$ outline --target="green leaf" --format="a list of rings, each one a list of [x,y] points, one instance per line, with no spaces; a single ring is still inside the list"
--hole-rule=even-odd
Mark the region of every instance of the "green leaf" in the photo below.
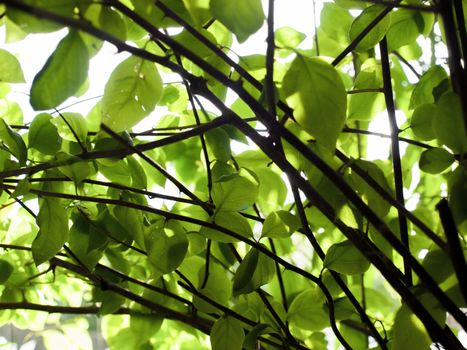
[[[9,150],[18,160],[21,166],[25,165],[27,158],[27,151],[26,146],[22,138],[18,133],[14,132],[4,120],[4,119],[0,118],[0,142],[7,146]]]
[[[449,167],[455,160],[454,156],[446,150],[442,148],[432,148],[422,152],[419,162],[419,166],[421,170],[427,173],[434,174],[440,173]]]
[[[22,69],[20,64],[17,58],[6,50],[0,49],[0,82],[17,83],[24,83],[25,81]]]
[[[51,122],[52,118],[49,114],[45,113],[41,113],[36,116],[33,120],[31,124],[29,129],[28,140],[28,144],[29,148],[34,148],[43,154],[52,155],[56,154],[60,150],[62,142],[62,138],[58,135],[57,127]]]
[[[415,108],[410,121],[410,126],[413,132],[416,137],[423,141],[430,141],[436,137],[435,133],[433,129],[433,122],[437,107],[435,104],[429,103],[425,103],[427,104],[422,104]]]
[[[433,96],[434,90],[441,82],[447,78],[447,74],[445,70],[440,66],[434,66],[424,73],[417,84],[413,90],[410,100],[410,104],[409,108],[412,109],[422,104],[435,102],[434,95]]]
[[[342,242],[334,244],[327,251],[323,264],[324,267],[345,275],[352,275],[361,274],[367,271],[370,266],[370,262],[366,258],[350,241],[347,240]]]
[[[362,92],[349,95],[349,107],[348,118],[355,120],[368,121],[373,119],[379,112],[383,111],[385,107],[384,98],[384,94],[379,92]],[[373,59],[368,59],[362,66],[360,71],[355,79],[354,86],[354,90],[371,89],[375,89],[382,88],[383,84],[381,70],[381,66]]]
[[[132,238],[140,247],[144,249],[145,247],[144,233],[145,229],[143,221],[143,213],[139,210],[127,207],[121,206],[116,206],[113,210],[113,214],[118,221],[128,233],[130,233]]]
[[[230,140],[229,136],[225,130],[219,128],[214,129],[209,131],[205,134],[206,140],[212,153],[213,153],[216,159],[220,161],[227,162],[230,160],[231,156]]]
[[[58,199],[50,198],[43,198],[41,202],[38,215],[37,214],[36,222],[39,227],[39,231],[31,247],[34,261],[37,266],[52,258],[56,253],[60,251],[62,247],[68,240],[69,235],[68,216],[66,211],[63,207]]]
[[[438,140],[443,144],[450,148],[454,152],[458,154],[462,154],[467,151],[467,137],[460,100],[458,95],[449,91],[443,95],[438,102],[436,112],[433,121],[433,129]]]
[[[177,222],[172,220],[165,224],[165,227],[151,227],[147,230],[146,239],[146,243],[149,260],[155,269],[162,274],[170,273],[176,269],[182,262],[188,250],[188,240],[185,232],[183,232],[183,227]]]
[[[212,350],[241,350],[243,343],[245,337],[243,328],[241,322],[236,319],[227,316],[219,319],[215,322],[211,330],[210,337]]]
[[[260,29],[264,20],[264,15],[261,3],[261,0],[239,0],[235,1],[225,0],[210,0],[210,8],[213,15],[217,19],[236,35],[237,39],[240,43],[247,41],[248,37]]]
[[[448,179],[448,193],[449,205],[457,225],[460,226],[467,218],[467,201],[465,200],[467,197],[467,166],[464,162],[459,165],[454,172],[451,173]]]
[[[247,294],[252,292],[271,281],[275,273],[275,265],[273,260],[256,249],[252,247],[240,264],[235,274],[233,281],[233,290],[234,294]]]
[[[358,175],[354,172],[352,172],[349,177],[351,182],[359,193],[371,208],[381,217],[383,217],[387,215],[390,209],[390,205],[373,189]],[[388,183],[384,173],[378,166],[376,163],[359,159],[352,161],[354,163],[370,176],[382,187],[389,193],[392,193],[392,190]]]
[[[213,222],[219,226],[226,228],[246,238],[251,238],[253,234],[252,230],[249,224],[247,219],[240,214],[236,212],[220,210],[215,215],[213,218]],[[205,227],[201,227],[200,233],[203,237],[211,239],[219,242],[228,243],[238,242],[238,239],[237,239],[217,230],[211,228]]]
[[[246,177],[238,175],[227,181],[213,183],[212,194],[212,198],[218,211],[236,211],[246,209],[254,203],[258,195],[258,184]]]
[[[295,216],[287,211],[282,210],[270,213],[266,218],[263,224],[262,233],[262,237],[281,238],[287,238],[301,226],[300,220]]]
[[[57,157],[58,160],[69,160],[73,163],[65,166],[58,167],[58,170],[70,179],[74,181],[75,185],[77,185],[95,173],[97,173],[93,163],[84,161],[73,155],[68,154],[63,152],[58,152]]]
[[[103,123],[112,129],[117,132],[128,130],[153,111],[162,93],[162,81],[160,76],[154,63],[132,56],[121,63],[114,69],[105,87],[102,103]]]
[[[130,330],[134,335],[138,346],[146,342],[159,331],[161,327],[164,320],[162,316],[158,315],[148,314],[130,315]]]
[[[309,331],[318,331],[328,326],[329,322],[329,317],[324,307],[324,296],[321,291],[316,287],[312,287],[302,292],[295,298],[291,304],[287,314],[287,320],[293,325]]]
[[[111,10],[110,7],[102,7],[99,16],[99,23],[102,29],[103,30],[109,33],[112,33],[113,36],[123,41],[127,40],[126,39],[126,25],[122,18],[120,14],[115,11]]]
[[[420,18],[417,12],[409,10],[403,9],[397,9],[397,11],[391,13],[391,24],[387,32],[388,49],[393,50],[397,49],[402,46],[406,45],[411,44],[416,41],[417,37],[420,35],[419,28],[417,24],[417,19]]]
[[[244,340],[243,347],[247,350],[256,350],[258,346],[257,343],[257,338],[263,334],[269,333],[267,332],[273,329],[267,324],[261,323],[251,329],[248,333]]]
[[[372,48],[382,40],[390,26],[391,22],[390,16],[388,13],[379,23],[374,26],[359,43],[356,48],[356,50],[365,51]],[[351,42],[379,15],[385,10],[385,6],[376,5],[365,8],[362,13],[354,20],[351,26],[349,34]]]
[[[9,278],[13,272],[14,271],[14,267],[11,264],[11,263],[6,260],[2,259],[0,259],[0,284],[4,284]]]
[[[423,259],[422,265],[437,283],[440,284],[446,280],[450,276],[454,274],[454,270],[452,265],[452,261],[447,253],[440,249],[431,249]]]
[[[419,319],[407,306],[403,304],[397,313],[394,321],[393,332],[393,339],[391,349],[394,350],[402,350],[416,348],[416,349],[425,350],[429,349],[432,342],[423,324]]]
[[[54,118],[53,122],[57,127],[59,133],[62,138],[66,140],[74,142],[78,142],[77,137],[84,145],[86,142],[87,133],[88,133],[86,120],[84,118],[81,114],[77,113],[64,112],[58,117]]]
[[[306,36],[305,34],[298,31],[293,28],[289,27],[281,27],[275,31],[275,45],[282,48],[286,48],[295,49],[305,40]]]
[[[44,110],[56,107],[78,91],[87,78],[89,61],[88,51],[78,32],[74,31],[70,31],[68,35],[60,41],[56,49],[48,59],[41,71],[36,75],[32,83],[30,99],[31,106],[36,110]]]
[[[284,77],[283,84],[283,92],[289,104],[294,110],[294,116],[298,123],[309,133],[316,138],[317,142],[332,150],[334,150],[338,136],[340,133],[345,122],[347,102],[347,94],[343,82],[335,68],[329,64],[318,58],[309,58],[298,54]]]
[[[212,16],[210,11],[209,4],[210,0],[182,0],[191,17],[198,26],[200,27],[211,19]]]
[[[232,283],[227,275],[227,271],[218,264],[211,262],[209,270],[209,273],[206,284],[203,288],[199,288],[199,292],[211,299],[221,304],[227,304],[232,294]],[[198,297],[194,296],[193,298],[193,302],[196,308],[200,311],[210,313],[219,313],[219,310],[210,304]],[[205,280],[206,268],[204,262],[198,271],[198,285],[201,285]]]

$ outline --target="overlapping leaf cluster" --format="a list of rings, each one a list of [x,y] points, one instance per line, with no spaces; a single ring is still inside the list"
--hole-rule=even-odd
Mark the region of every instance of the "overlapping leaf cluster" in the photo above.
[[[95,320],[84,313],[102,316],[103,335],[111,349],[210,348],[215,349],[332,348],[329,335],[345,349],[428,349],[433,342],[450,349],[461,348],[457,333],[467,329],[467,319],[461,309],[466,306],[467,290],[463,240],[467,231],[467,195],[466,138],[467,94],[465,18],[466,1],[396,1],[392,2],[340,0],[323,4],[312,47],[306,47],[306,35],[291,27],[274,28],[274,1],[246,0],[104,0],[2,0],[0,10],[7,42],[15,42],[35,33],[50,33],[66,28],[66,33],[30,84],[30,104],[37,114],[24,116],[11,89],[26,82],[20,62],[27,66],[28,59],[0,49],[0,246],[1,320],[22,328],[42,329],[55,323],[62,333],[46,330],[41,333],[48,345],[77,335],[85,345],[87,323]],[[67,99],[84,95],[89,87],[88,71],[91,58],[98,55],[105,41],[130,55],[114,68],[96,105],[84,116],[77,105],[62,108]],[[245,43],[264,26],[267,32],[267,51],[238,57],[231,50],[234,41]],[[368,139],[379,137],[390,139],[387,159],[368,161]],[[391,127],[385,135],[372,132],[371,122],[386,119]],[[44,317],[44,312],[75,315],[65,318]],[[448,312],[459,324],[446,323]],[[448,58],[438,53],[447,46]]]

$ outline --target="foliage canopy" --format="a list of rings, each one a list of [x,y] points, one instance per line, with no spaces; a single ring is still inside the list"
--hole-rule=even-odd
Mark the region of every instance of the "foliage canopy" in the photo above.
[[[22,71],[30,58],[0,48],[0,283],[0,322],[39,330],[54,323],[62,333],[46,330],[41,333],[48,344],[72,334],[86,340],[89,314],[99,315],[109,349],[275,349],[323,349],[339,345],[347,349],[429,349],[433,343],[446,349],[460,349],[459,331],[467,331],[467,286],[464,254],[467,229],[467,98],[465,0],[423,1],[337,0],[320,4],[319,23],[312,39],[290,26],[275,28],[274,1],[246,0],[0,0],[1,20],[7,43],[20,42],[35,34],[62,31],[63,37],[31,82]],[[89,67],[106,42],[117,48],[119,59],[93,107],[85,114],[78,103],[66,105],[70,98],[82,98],[89,88]],[[265,50],[249,55],[237,55],[234,48],[260,34],[267,43]],[[373,138],[389,139],[390,151],[385,159],[373,160],[367,155]],[[25,116],[12,88],[30,86],[28,108],[37,112]],[[389,130],[385,135],[374,131],[375,121],[388,120]]]

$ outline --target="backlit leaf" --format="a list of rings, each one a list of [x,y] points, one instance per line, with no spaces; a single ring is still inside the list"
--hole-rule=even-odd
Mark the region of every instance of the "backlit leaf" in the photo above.
[[[0,48],[0,82],[21,83],[25,82],[23,72],[20,64],[17,58],[9,52]]]
[[[57,131],[57,127],[51,122],[52,118],[49,114],[45,113],[41,113],[35,117],[31,124],[29,129],[28,140],[28,147],[36,149],[42,153],[50,155],[56,154],[61,147],[62,140]]]
[[[243,342],[245,337],[243,328],[242,323],[238,320],[234,318],[230,317],[222,317],[215,322],[211,330],[210,336],[211,342],[211,350],[241,350]]]
[[[36,218],[36,222],[39,227],[39,231],[31,246],[32,250],[32,254],[35,264],[39,265],[45,262],[51,258],[62,249],[62,247],[68,240],[69,233],[68,218],[67,212],[63,207],[58,199],[50,198],[43,198],[41,202],[39,213]]]
[[[356,48],[359,50],[364,51],[369,49],[373,47],[381,41],[386,33],[389,27],[391,22],[390,15],[388,14],[374,26],[359,43]],[[385,6],[376,5],[372,5],[374,6],[367,7],[353,22],[349,32],[350,40],[354,40],[369,24],[385,10]]]
[[[132,56],[121,63],[114,69],[105,87],[104,94],[102,101],[102,111],[103,117],[102,122],[112,129],[117,132],[128,130],[153,111],[162,93],[162,81],[160,76],[154,63],[142,59],[138,57]]]
[[[235,1],[225,0],[210,0],[210,8],[213,15],[223,24],[236,35],[237,38],[240,43],[247,41],[248,37],[260,29],[264,20],[264,15],[261,3],[261,0],[239,0]]]
[[[323,266],[329,269],[345,275],[350,275],[361,274],[367,271],[370,267],[370,263],[362,253],[349,241],[344,241],[332,245],[328,250],[324,259]]]
[[[419,165],[421,170],[428,173],[435,174],[439,173],[443,171],[451,165],[455,160],[454,156],[446,150],[442,148],[433,148],[426,150],[422,153],[419,161]]]
[[[335,148],[337,138],[344,124],[346,116],[347,96],[343,82],[335,68],[329,64],[318,58],[309,58],[298,54],[284,77],[283,84],[283,91],[289,104],[294,110],[294,116],[298,123],[309,133],[316,138],[317,142],[330,149]]]
[[[68,35],[60,41],[56,49],[48,59],[41,71],[35,77],[31,89],[30,102],[32,107],[36,110],[44,110],[56,107],[70,97],[77,93],[82,84],[86,81],[88,71],[89,59],[88,52],[85,45],[77,31],[71,31]]]

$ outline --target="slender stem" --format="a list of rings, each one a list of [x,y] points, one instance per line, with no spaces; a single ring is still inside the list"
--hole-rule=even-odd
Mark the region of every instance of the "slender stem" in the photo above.
[[[87,278],[96,285],[106,290],[111,291],[148,308],[153,311],[158,313],[166,318],[177,320],[187,324],[209,335],[212,326],[212,322],[208,320],[195,316],[189,314],[185,314],[171,309],[140,296],[106,280],[84,269],[80,266],[71,263],[57,258],[52,258],[50,263],[56,266],[61,267],[65,269]]]
[[[342,131],[342,132],[349,133],[361,134],[365,135],[376,136],[384,138],[390,138],[393,136],[387,134],[375,132],[372,131],[355,128],[344,127]],[[402,137],[398,136],[398,140],[406,143],[418,146],[424,148],[429,149],[435,147],[428,144],[415,140],[409,139]]]
[[[108,127],[102,123],[101,128],[119,142],[121,143],[138,155],[149,164],[156,169],[175,185],[179,190],[190,198],[207,211],[212,212],[212,210],[208,204],[204,202],[199,198],[178,180],[170,174],[161,166],[136,147],[132,145],[126,140]]]
[[[393,166],[396,196],[397,201],[404,207],[405,203],[403,191],[403,180],[402,169],[398,137],[399,129],[397,124],[394,101],[392,89],[391,74],[390,70],[389,55],[386,37],[384,37],[380,43],[380,48],[382,67],[382,72],[384,89],[384,93],[388,115],[391,135],[392,160]],[[401,241],[410,253],[407,219],[400,210],[398,216]],[[412,275],[410,263],[404,258],[404,270],[406,277],[406,283],[408,286],[412,286]]]
[[[455,19],[453,13],[453,0],[442,0],[444,1],[439,1],[440,13],[443,20],[443,25],[445,32],[446,43],[448,51],[448,60],[453,90],[459,95],[464,118],[464,130],[467,135],[467,72],[465,68],[465,62],[462,58],[462,54],[457,36],[455,24]],[[462,12],[460,15],[463,16]]]
[[[76,132],[69,122],[65,117],[59,110],[55,108],[55,112],[59,114],[60,117],[65,123],[73,135],[73,136],[79,145],[83,154],[87,153],[87,149],[86,148],[83,144]]]
[[[381,336],[375,327],[373,323],[369,318],[364,309],[350,290],[339,274],[331,270],[330,271],[331,275],[348,298],[359,314],[362,321],[366,326],[371,336],[375,338],[382,350],[387,350],[386,341]],[[325,257],[325,254],[315,237],[309,226],[298,188],[291,183],[291,187],[297,209],[297,212],[301,222],[303,232],[311,244],[319,258],[323,261]]]
[[[98,314],[100,310],[100,307],[94,306],[82,306],[78,307],[64,306],[41,304],[32,303],[28,302],[0,302],[0,310],[20,310],[18,309],[41,311],[46,312],[50,314],[54,313],[67,314]],[[138,315],[143,313],[127,308],[120,308],[111,314],[120,315],[127,314],[134,315]]]
[[[387,6],[379,15],[375,17],[375,19],[368,24],[362,32],[358,34],[352,42],[332,61],[332,65],[337,66],[348,54],[354,50],[361,41],[382,19],[392,11],[394,7],[398,5],[402,0],[397,0],[392,4]]]
[[[437,204],[436,208],[438,209],[441,221],[448,243],[450,256],[459,284],[460,289],[464,299],[467,303],[467,266],[462,247],[459,240],[459,236],[457,231],[455,222],[447,200],[444,198]]]
[[[200,286],[201,289],[205,287],[207,284],[209,278],[210,268],[211,247],[212,242],[211,239],[208,239],[207,242],[206,252],[205,261],[205,269],[203,278],[202,282]]]

